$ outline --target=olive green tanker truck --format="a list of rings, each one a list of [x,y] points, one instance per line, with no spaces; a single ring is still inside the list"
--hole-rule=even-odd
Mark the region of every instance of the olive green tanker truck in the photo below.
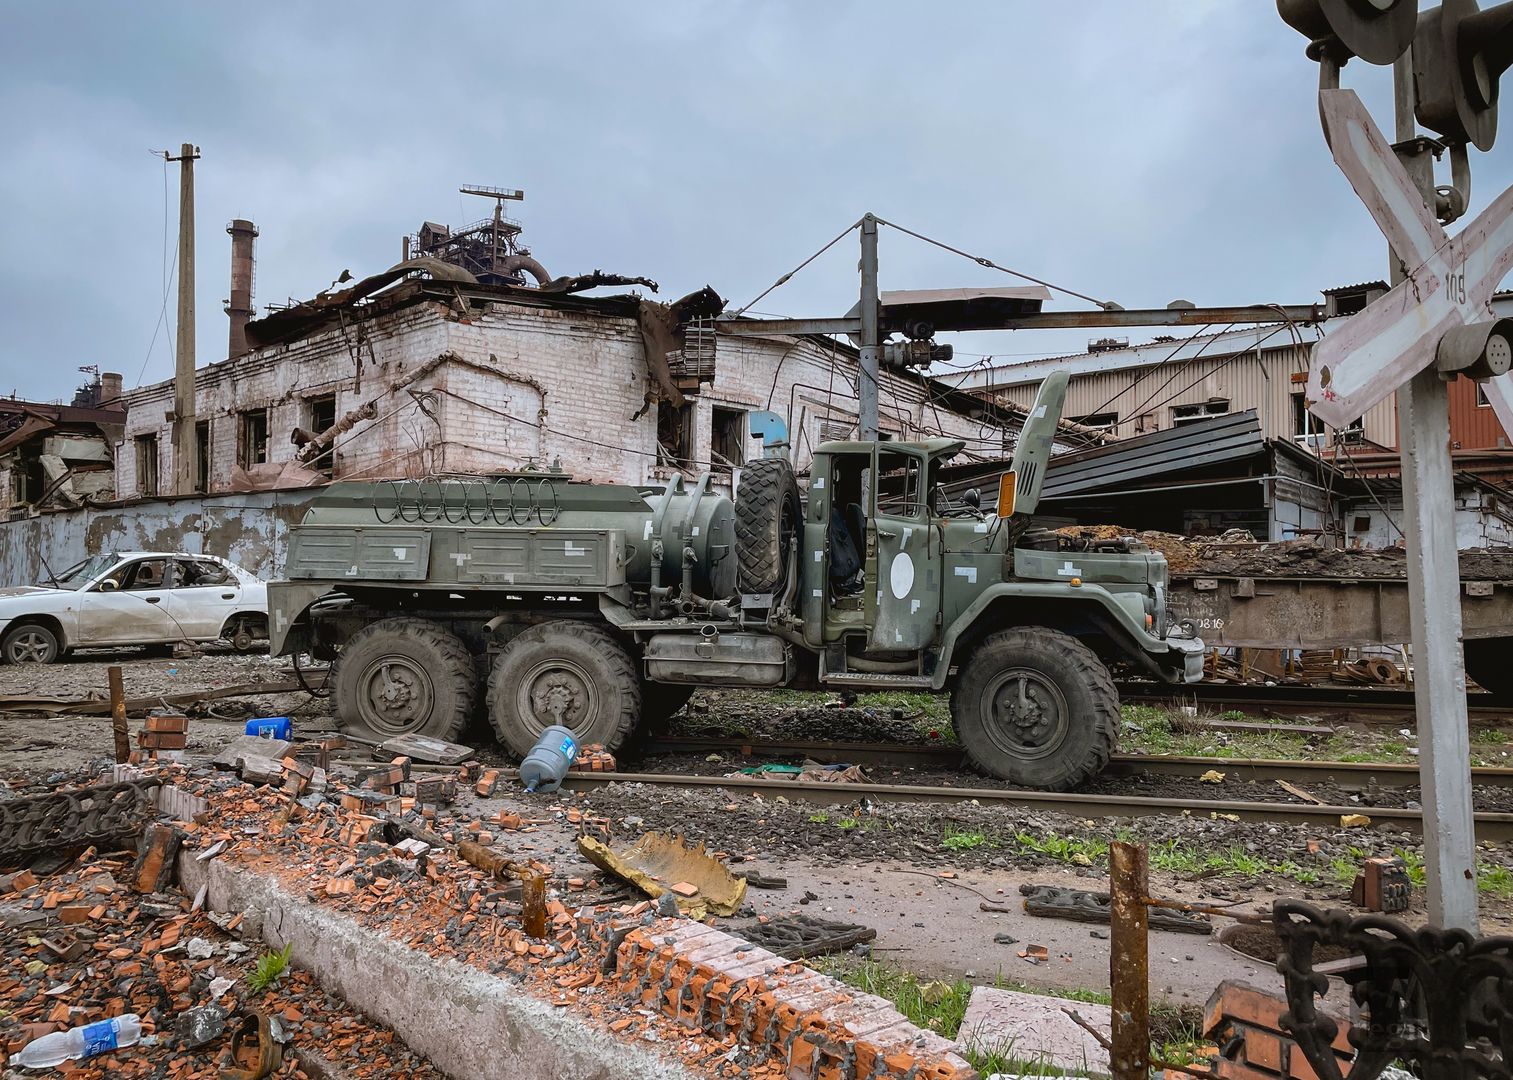
[[[1068,380],[1060,371],[1043,383],[1002,484],[996,514],[984,515],[973,492],[953,504],[935,482],[940,467],[964,447],[958,441],[824,443],[814,452],[804,495],[788,460],[781,418],[752,413],[752,434],[763,438],[764,454],[740,470],[734,501],[713,489],[709,475],[651,486],[580,483],[559,472],[331,484],[290,532],[285,580],[269,585],[272,652],[329,659],[334,712],[342,728],[371,739],[414,733],[456,741],[482,705],[501,744],[523,756],[546,727],[559,724],[614,751],[670,718],[699,686],[949,692],[955,732],[976,768],[1019,785],[1062,790],[1098,773],[1114,750],[1119,720],[1113,665],[1176,683],[1201,678],[1203,646],[1188,627],[1171,626],[1166,605],[1168,575],[1165,557],[1131,541],[1078,544],[1033,522]]]

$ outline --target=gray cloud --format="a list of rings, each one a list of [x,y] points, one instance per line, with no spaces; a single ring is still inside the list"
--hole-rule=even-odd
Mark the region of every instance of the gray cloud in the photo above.
[[[455,193],[461,182],[525,187],[528,200],[517,209],[534,252],[557,274],[600,268],[655,277],[671,295],[708,283],[743,304],[867,209],[998,261],[1126,305],[1312,300],[1320,287],[1383,275],[1383,241],[1329,158],[1316,122],[1313,67],[1269,3],[965,3],[931,6],[888,2],[738,4],[693,1],[652,5],[270,5],[236,8],[200,4],[12,6],[0,55],[0,197],[7,209],[0,274],[0,392],[44,399],[67,395],[84,363],[152,381],[172,373],[166,338],[147,354],[162,300],[163,168],[146,151],[198,142],[198,351],[201,364],[224,356],[229,218],[247,215],[259,224],[258,302],[312,295],[345,267],[360,275],[393,263],[401,236],[427,218],[457,224],[486,213],[489,204]],[[883,236],[885,288],[1003,283],[1001,276],[893,233]],[[855,247],[837,248],[760,306],[781,313],[831,314],[855,301]],[[1079,350],[1087,333],[981,335],[959,348],[1003,354]],[[1388,73],[1353,63],[1345,74],[1386,124]],[[1476,209],[1513,178],[1497,151],[1476,163]],[[169,172],[170,258],[178,187]]]

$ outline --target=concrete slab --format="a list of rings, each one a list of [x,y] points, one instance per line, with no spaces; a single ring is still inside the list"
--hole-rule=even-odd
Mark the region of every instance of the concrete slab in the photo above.
[[[1072,1009],[1099,1030],[1108,1031],[1111,1024],[1110,1007],[981,986],[974,989],[958,1034],[957,1045],[959,1051],[999,1052],[1025,1064],[1047,1065],[1078,1074],[1104,1076],[1110,1073],[1109,1054],[1062,1010]]]
[[[275,878],[219,860],[203,863],[188,858],[178,863],[181,885],[190,896],[206,885],[210,910],[245,914],[244,927],[275,948],[290,944],[292,963],[313,973],[323,986],[365,1013],[389,1025],[411,1047],[449,1075],[460,1078],[507,1077],[571,1077],[575,1080],[696,1080],[696,1074],[657,1053],[589,1026],[569,1010],[557,1009],[506,980],[449,959],[432,957],[288,891]]]

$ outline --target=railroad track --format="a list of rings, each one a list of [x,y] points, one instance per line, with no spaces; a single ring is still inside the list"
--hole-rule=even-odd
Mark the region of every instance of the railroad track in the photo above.
[[[1224,815],[1243,820],[1316,827],[1339,827],[1342,816],[1367,812],[1373,823],[1387,823],[1421,834],[1422,822],[1420,811],[1392,808],[1174,798],[903,784],[830,784],[742,777],[717,777],[648,773],[573,773],[562,782],[566,789],[591,791],[613,784],[640,784],[671,789],[712,790],[826,804],[853,803],[865,797],[877,802],[976,803],[1064,813],[1086,818],[1190,815],[1196,817]],[[1497,842],[1513,841],[1513,813],[1479,812],[1474,815],[1477,840]]]
[[[1352,788],[1416,786],[1420,781],[1416,764],[1135,755],[1114,755],[1104,776],[1154,775],[1197,778],[1214,769],[1225,774],[1228,779],[1264,782],[1282,780],[1306,787],[1310,782]],[[735,737],[672,737],[652,739],[643,744],[646,754],[724,754],[761,760],[808,758],[825,763],[841,763],[917,769],[960,769],[964,767],[963,752],[959,747],[873,743],[766,740]],[[1490,787],[1513,787],[1513,768],[1478,767],[1471,769],[1473,784]]]
[[[1288,716],[1304,712],[1314,715],[1333,715],[1368,721],[1374,716],[1392,718],[1392,722],[1411,721],[1415,705],[1413,690],[1348,686],[1257,686],[1216,683],[1200,683],[1177,686],[1125,680],[1117,683],[1121,701],[1219,707],[1261,711],[1266,714]],[[1474,718],[1489,720],[1513,718],[1513,706],[1495,703],[1488,693],[1467,694],[1468,710]]]

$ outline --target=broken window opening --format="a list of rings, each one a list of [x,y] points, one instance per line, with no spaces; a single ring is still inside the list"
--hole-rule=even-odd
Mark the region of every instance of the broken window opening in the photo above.
[[[208,493],[210,450],[210,423],[207,419],[195,423],[195,467],[193,481],[193,490],[200,493]]]
[[[330,393],[308,398],[306,404],[306,430],[317,436],[334,426],[336,422],[336,394]],[[308,463],[310,467],[330,478],[333,473],[334,447],[328,446],[318,457]]]
[[[1072,418],[1072,422],[1087,428],[1113,433],[1118,427],[1120,421],[1119,412],[1103,412]]]
[[[159,492],[159,449],[157,434],[138,435],[135,440],[136,462],[136,491],[139,496],[156,496]]]
[[[692,402],[686,402],[680,406],[675,406],[666,401],[659,401],[657,414],[658,463],[684,470],[692,465],[694,444],[693,437],[694,415]]]
[[[264,408],[243,411],[240,416],[238,447],[238,463],[243,469],[268,462],[268,410]]]
[[[746,412],[719,406],[714,406],[712,410],[711,435],[711,453],[712,469],[716,471],[730,471],[745,464],[746,458]]]
[[[1228,400],[1215,398],[1204,402],[1173,406],[1171,411],[1172,423],[1174,427],[1203,420],[1215,416],[1227,415],[1230,410]]]

